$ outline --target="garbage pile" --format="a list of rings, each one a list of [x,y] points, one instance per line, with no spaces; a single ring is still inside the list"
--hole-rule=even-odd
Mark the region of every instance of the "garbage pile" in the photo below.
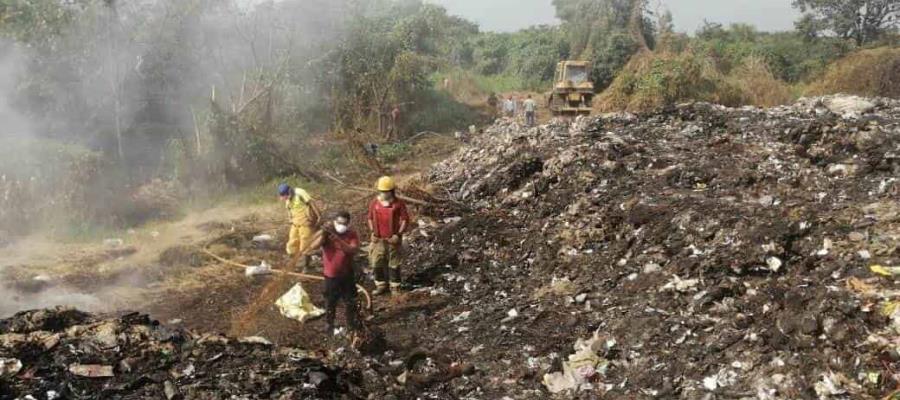
[[[613,114],[529,128],[501,119],[448,160],[435,166],[425,178],[453,198],[453,207],[431,210],[411,236],[409,266],[416,292],[454,299],[420,327],[421,346],[441,349],[471,361],[481,374],[439,388],[462,398],[598,398],[701,398],[818,399],[884,397],[900,383],[900,342],[889,317],[898,310],[897,278],[888,267],[900,265],[900,101],[835,96],[802,100],[793,105],[769,109],[729,108],[703,103],[681,105],[649,115]]]
[[[112,319],[103,319],[71,309],[59,308],[20,313],[0,322],[0,399],[91,399],[110,398],[133,399],[328,399],[341,398],[350,399],[367,397],[357,385],[360,377],[327,366],[302,350],[276,347],[261,337],[230,339],[218,335],[198,334],[181,329],[162,326],[145,315],[135,313]]]

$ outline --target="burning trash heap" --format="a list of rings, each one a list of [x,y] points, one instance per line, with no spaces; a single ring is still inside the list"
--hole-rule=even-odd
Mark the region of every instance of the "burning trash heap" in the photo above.
[[[703,103],[682,105],[648,115],[614,114],[527,128],[505,119],[472,138],[470,144],[426,174],[426,181],[449,201],[420,222],[411,245],[413,280],[434,296],[451,296],[455,302],[428,322],[430,344],[464,356],[485,374],[442,388],[461,396],[477,391],[488,398],[546,398],[548,392],[560,398],[595,398],[599,393],[615,398],[707,398],[714,395],[767,399],[828,398],[873,398],[890,394],[900,381],[900,350],[897,277],[900,258],[900,101],[837,96],[800,100],[797,104],[769,109],[747,108],[734,109]]]
[[[255,337],[229,339],[218,335],[198,334],[184,330],[162,326],[141,314],[129,314],[119,318],[103,319],[71,309],[60,308],[20,313],[6,320],[0,320],[0,399],[91,399],[110,398],[133,399],[301,399],[366,398],[354,383],[359,381],[352,375],[326,366],[311,355],[297,349],[277,348],[263,338]]]
[[[160,326],[139,313],[108,320],[70,310],[29,311],[0,322],[0,398],[386,398],[472,399],[715,398],[803,399],[881,398],[892,395],[900,380],[900,267],[900,101],[835,96],[802,100],[790,107],[733,109],[702,103],[682,105],[647,115],[613,114],[527,128],[504,118],[473,137],[455,156],[434,166],[424,177],[436,204],[425,208],[407,240],[409,255],[404,266],[414,290],[392,301],[374,321],[385,334],[386,349],[371,354],[332,353],[347,369],[330,368],[301,350],[273,347],[263,338],[231,339]]]

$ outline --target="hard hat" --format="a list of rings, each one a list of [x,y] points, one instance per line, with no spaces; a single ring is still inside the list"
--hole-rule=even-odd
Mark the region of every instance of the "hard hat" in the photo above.
[[[392,177],[386,176],[382,176],[384,177],[379,178],[376,186],[377,190],[382,192],[391,191],[395,190],[396,186],[394,181]]]
[[[287,183],[283,183],[278,186],[278,194],[281,196],[287,196],[291,195],[291,188]]]

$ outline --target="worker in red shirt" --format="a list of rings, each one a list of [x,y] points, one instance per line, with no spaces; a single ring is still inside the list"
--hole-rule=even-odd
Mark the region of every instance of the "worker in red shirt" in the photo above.
[[[346,211],[339,211],[331,223],[323,228],[322,250],[323,272],[325,279],[325,293],[327,332],[330,335],[334,333],[334,325],[337,305],[340,300],[345,301],[347,324],[352,331],[358,330],[357,301],[356,297],[357,293],[354,266],[354,258],[360,247],[360,242],[357,233],[350,228],[350,213]]]
[[[408,228],[410,219],[406,204],[396,197],[396,186],[392,178],[385,176],[378,180],[376,187],[379,193],[377,198],[370,203],[368,213],[368,225],[372,233],[369,258],[371,267],[375,273],[376,294],[385,293],[389,287],[392,294],[399,294],[401,287],[401,277],[400,264],[402,260],[402,237]]]

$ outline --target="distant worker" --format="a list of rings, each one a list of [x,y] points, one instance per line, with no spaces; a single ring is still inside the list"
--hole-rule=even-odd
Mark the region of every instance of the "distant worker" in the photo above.
[[[526,100],[524,102],[523,106],[526,120],[526,124],[529,128],[535,125],[536,103],[533,99],[531,95],[528,95]]]
[[[370,203],[368,213],[368,225],[372,233],[370,249],[370,264],[375,274],[376,295],[385,293],[389,287],[392,294],[399,294],[401,287],[401,278],[400,264],[402,260],[402,237],[408,228],[410,219],[406,204],[396,196],[396,186],[392,178],[385,176],[378,180],[376,186],[379,195]]]
[[[339,211],[331,223],[324,226],[321,245],[323,266],[323,274],[325,278],[325,294],[327,333],[330,335],[334,333],[334,324],[338,301],[344,301],[347,326],[352,331],[358,330],[357,298],[356,277],[354,266],[355,257],[360,247],[360,241],[358,235],[350,226],[350,213],[346,211]]]
[[[388,135],[388,139],[392,140],[400,136],[399,126],[401,115],[401,110],[399,105],[395,105],[390,113],[390,125]]]
[[[495,93],[491,92],[488,97],[487,99],[487,103],[489,107],[492,114],[496,113],[498,109],[499,104],[499,100]]]
[[[510,118],[514,118],[516,113],[516,103],[512,96],[510,96],[504,103],[504,111],[507,117]]]
[[[286,251],[289,256],[300,256],[302,252],[307,254],[312,240],[321,216],[319,210],[315,205],[311,196],[304,190],[300,188],[294,188],[283,182],[278,188],[279,197],[285,204],[289,212],[289,219],[291,224],[288,241],[286,247]],[[310,256],[304,254],[300,264],[302,272],[307,272],[310,266]],[[290,265],[294,269],[297,265]],[[297,261],[292,259],[292,263]]]

